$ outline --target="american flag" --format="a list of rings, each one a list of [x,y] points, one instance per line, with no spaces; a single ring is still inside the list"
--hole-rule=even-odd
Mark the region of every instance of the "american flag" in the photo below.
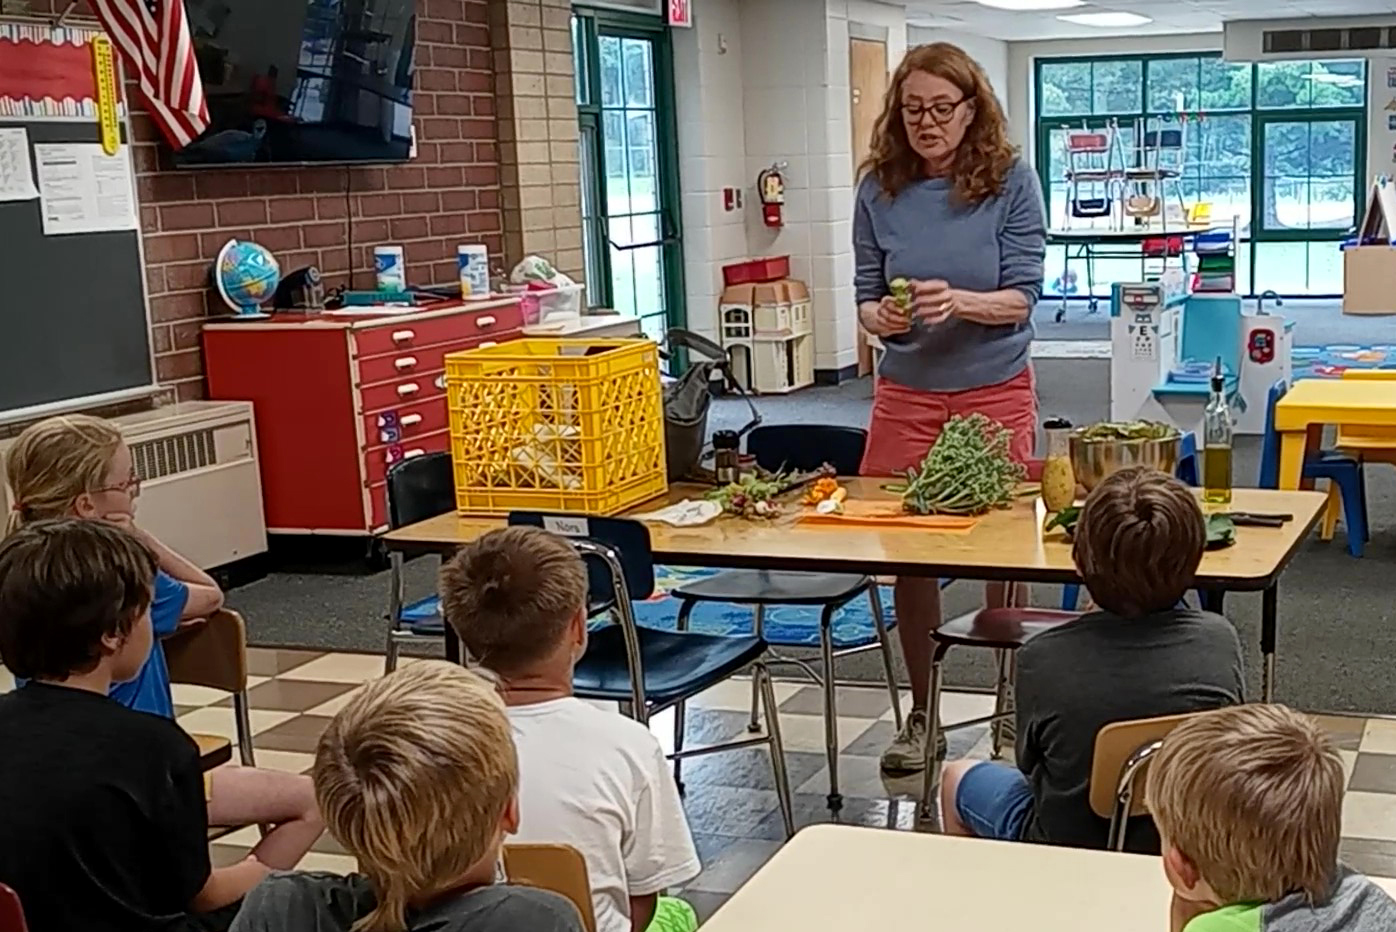
[[[96,13],[129,67],[136,72],[150,113],[175,149],[183,149],[208,127],[208,113],[182,0],[92,0]]]

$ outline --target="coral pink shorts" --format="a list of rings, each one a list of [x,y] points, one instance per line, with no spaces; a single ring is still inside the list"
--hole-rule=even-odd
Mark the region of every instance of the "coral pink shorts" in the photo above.
[[[957,392],[934,392],[912,389],[884,379],[877,380],[869,429],[869,437],[860,471],[863,476],[889,476],[901,474],[919,464],[937,439],[944,424],[953,416],[980,413],[1002,424],[1013,432],[1012,453],[1020,462],[1031,465],[1036,443],[1037,402],[1033,372],[1030,365],[1019,374],[1001,383]]]

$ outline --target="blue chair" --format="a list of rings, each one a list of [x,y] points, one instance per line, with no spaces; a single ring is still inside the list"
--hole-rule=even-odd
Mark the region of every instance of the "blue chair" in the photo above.
[[[1192,487],[1200,486],[1200,474],[1196,436],[1192,431],[1182,432],[1180,440],[1179,458],[1175,468],[1175,476],[1184,483]],[[1076,611],[1079,599],[1080,584],[1073,583],[1063,586],[1061,607],[1063,611]]]
[[[1364,471],[1360,459],[1333,450],[1319,450],[1307,454],[1301,474],[1304,479],[1325,479],[1337,485],[1341,496],[1349,552],[1352,557],[1363,557],[1365,543],[1369,537]],[[1275,428],[1275,411],[1279,400],[1283,398],[1289,387],[1284,380],[1278,380],[1269,388],[1258,485],[1262,488],[1278,488],[1280,438]]]
[[[388,470],[385,485],[389,527],[396,529],[454,510],[456,506],[451,455],[446,452],[436,452],[401,460]],[[444,633],[439,598],[434,592],[407,602],[402,572],[405,559],[403,552],[393,551],[390,555],[390,592],[388,615],[389,628],[384,671],[390,673],[396,668],[401,645],[415,641],[440,639]]]
[[[774,646],[808,647],[817,639],[820,650],[820,672],[801,659],[771,655],[768,663],[793,663],[822,687],[829,788],[828,803],[831,809],[840,809],[842,801],[838,781],[838,742],[834,659],[879,648],[897,730],[902,726],[900,703],[888,630],[877,582],[868,575],[742,569],[725,571],[675,588],[670,594],[680,601],[677,628],[686,631],[691,611],[701,602],[718,602],[753,606],[755,634]],[[752,430],[747,439],[747,451],[764,470],[814,470],[827,463],[841,476],[858,475],[868,433],[859,428],[794,424],[765,426]],[[817,632],[810,630],[807,640],[787,634],[784,640],[774,638],[764,625],[766,608],[780,605],[821,607]],[[866,595],[874,627],[870,635],[839,638],[832,626],[833,616],[843,606]],[[750,729],[757,730],[757,694],[753,683]]]
[[[677,781],[684,758],[766,744],[770,753],[775,786],[787,835],[794,833],[793,808],[773,684],[763,658],[768,646],[760,636],[733,637],[639,627],[635,622],[631,600],[650,598],[655,588],[654,561],[648,528],[638,521],[618,518],[514,512],[507,518],[510,525],[557,527],[560,522],[582,527],[581,535],[568,538],[586,561],[591,602],[614,604],[609,613],[618,623],[591,630],[586,651],[574,669],[573,689],[579,697],[620,703],[625,712],[643,724],[663,709],[674,708],[675,721],[673,762]],[[684,747],[686,702],[749,666],[762,698],[768,734],[690,749]]]

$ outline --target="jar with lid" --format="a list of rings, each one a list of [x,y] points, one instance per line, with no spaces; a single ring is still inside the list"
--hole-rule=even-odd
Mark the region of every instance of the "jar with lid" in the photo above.
[[[739,449],[740,439],[737,432],[729,430],[718,430],[713,435],[714,459],[714,481],[720,486],[740,482],[740,458]]]
[[[1047,451],[1043,463],[1041,481],[1041,496],[1047,512],[1055,514],[1071,506],[1075,502],[1076,481],[1070,455],[1069,439],[1073,424],[1063,418],[1051,418],[1044,422],[1043,426],[1047,441]]]

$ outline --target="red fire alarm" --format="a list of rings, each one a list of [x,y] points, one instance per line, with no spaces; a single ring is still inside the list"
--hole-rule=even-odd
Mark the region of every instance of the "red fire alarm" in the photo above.
[[[692,27],[692,12],[690,0],[668,0],[668,21],[670,26]]]

